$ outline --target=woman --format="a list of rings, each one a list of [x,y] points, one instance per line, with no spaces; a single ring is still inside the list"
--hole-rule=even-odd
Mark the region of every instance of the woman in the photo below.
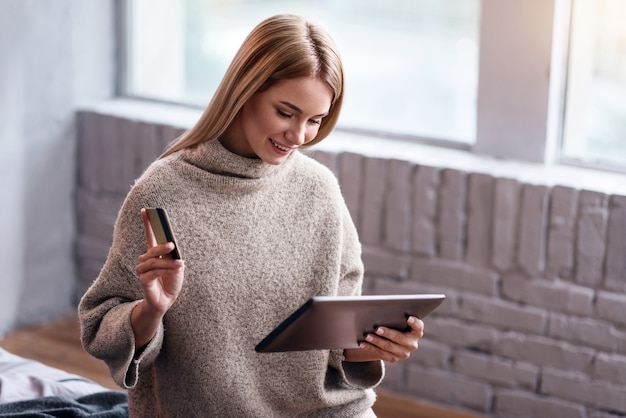
[[[384,375],[383,361],[395,362],[410,356],[423,332],[423,322],[409,317],[410,331],[404,333],[381,327],[360,348],[263,354],[255,352],[254,346],[275,326],[313,295],[360,295],[363,273],[358,237],[334,176],[328,169],[297,150],[325,139],[335,126],[343,98],[343,68],[334,43],[321,28],[295,15],[278,15],[261,22],[244,41],[213,98],[199,121],[146,170],[129,192],[116,222],[112,246],[102,272],[78,305],[85,350],[107,363],[116,382],[129,390],[129,406],[132,416],[307,417],[348,417],[373,416],[374,390]],[[165,207],[169,213],[184,261],[167,257],[174,243],[157,245],[144,210],[148,207]]]

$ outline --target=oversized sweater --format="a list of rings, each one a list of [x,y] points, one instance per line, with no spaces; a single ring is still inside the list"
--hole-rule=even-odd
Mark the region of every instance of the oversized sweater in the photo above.
[[[129,390],[129,407],[132,417],[356,417],[369,408],[376,398],[373,389],[384,377],[383,362],[344,363],[342,350],[322,350],[276,353],[256,353],[255,345],[299,306],[313,295],[359,295],[363,276],[360,242],[334,175],[324,166],[296,151],[281,165],[269,165],[260,160],[241,157],[226,150],[219,141],[210,141],[155,161],[132,187],[118,215],[108,257],[98,277],[80,301],[79,310],[83,345],[88,352],[106,362],[116,383]],[[141,353],[136,353],[130,313],[144,296],[135,269],[139,255],[147,251],[140,211],[142,207],[166,207],[185,262],[185,275],[181,293],[164,318],[155,336]]]

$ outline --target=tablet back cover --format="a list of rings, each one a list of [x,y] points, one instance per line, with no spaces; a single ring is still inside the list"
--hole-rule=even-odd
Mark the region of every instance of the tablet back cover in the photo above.
[[[258,352],[300,351],[304,350],[357,348],[360,341],[363,341],[365,334],[373,332],[378,325],[402,330],[407,329],[406,319],[411,315],[423,319],[443,302],[445,295],[437,294],[414,294],[412,295],[339,296],[317,296],[310,299],[265,337],[254,349]]]

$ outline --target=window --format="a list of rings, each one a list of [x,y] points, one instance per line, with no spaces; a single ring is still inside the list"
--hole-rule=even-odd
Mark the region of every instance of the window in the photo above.
[[[269,15],[282,12],[300,13],[323,24],[337,41],[346,66],[346,99],[338,129],[379,136],[456,147],[492,157],[543,163],[601,164],[605,167],[626,167],[626,24],[626,3],[622,0],[428,0],[318,0],[123,0],[128,23],[123,88],[125,95],[205,107],[240,43],[255,24]]]
[[[626,23],[626,3],[622,0],[574,0],[572,12],[572,21],[563,150],[564,157],[579,161],[617,165],[626,165]]]
[[[232,58],[246,35],[258,22],[274,13],[287,12],[299,13],[319,22],[327,28],[337,43],[344,60],[346,75],[346,96],[340,124],[343,128],[400,135],[447,139],[467,144],[474,143],[475,137],[479,0],[399,0],[392,2],[373,0],[282,1],[278,0],[209,1],[205,0],[135,0],[130,3],[130,69],[127,82],[128,95],[204,106],[209,100]]]

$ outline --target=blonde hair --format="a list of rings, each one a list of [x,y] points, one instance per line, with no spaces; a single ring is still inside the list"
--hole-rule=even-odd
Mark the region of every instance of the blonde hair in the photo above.
[[[329,135],[336,125],[343,100],[344,78],[342,61],[333,40],[323,28],[297,15],[283,14],[268,18],[255,27],[242,44],[226,72],[213,97],[196,124],[177,139],[173,143],[163,154],[161,158],[182,149],[193,147],[203,142],[219,138],[225,132],[248,99],[256,92],[270,87],[275,81],[308,76],[319,77],[327,83],[334,93],[328,115],[322,121],[317,136],[307,146],[317,143]]]

